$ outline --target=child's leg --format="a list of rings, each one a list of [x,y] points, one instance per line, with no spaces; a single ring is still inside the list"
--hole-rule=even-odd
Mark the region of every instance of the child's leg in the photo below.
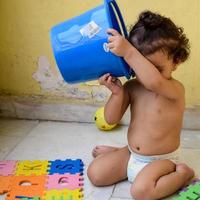
[[[137,200],[154,200],[163,198],[172,194],[178,190],[187,183],[188,183],[190,179],[194,176],[194,171],[186,165],[185,164],[181,164],[175,165],[172,161],[168,160],[158,160],[160,161],[155,161],[151,163],[144,167],[144,169],[139,173],[131,187],[131,193],[133,197]]]
[[[114,151],[111,151],[105,154],[102,154],[96,157],[93,161],[89,166],[87,172],[87,174],[91,182],[96,186],[104,186],[111,185],[122,180],[125,180],[127,177],[127,165],[129,160],[130,154],[128,149],[127,146],[126,147],[120,148]]]

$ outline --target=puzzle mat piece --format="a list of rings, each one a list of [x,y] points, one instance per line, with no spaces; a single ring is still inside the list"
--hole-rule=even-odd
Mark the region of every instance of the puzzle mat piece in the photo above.
[[[49,161],[45,160],[41,161],[37,160],[33,161],[27,160],[25,161],[19,161],[17,165],[16,174],[17,175],[27,175],[25,176],[34,175],[46,175],[48,173],[49,165],[50,164]]]
[[[47,191],[45,192],[43,197],[42,200],[82,200],[83,198],[83,194],[81,190],[79,189],[73,190],[63,189],[65,190],[56,191],[58,190],[53,190]]]
[[[18,161],[14,161],[8,160],[9,161],[3,160],[5,161],[0,161],[0,176],[7,176],[14,175],[15,170],[17,162]]]
[[[45,175],[41,176],[16,176],[12,178],[12,181],[10,185],[11,190],[8,192],[7,199],[5,200],[12,200],[17,199],[16,196],[21,197],[19,196],[26,197],[42,197],[43,193],[45,189],[46,177]]]
[[[82,173],[83,171],[84,164],[83,164],[82,160],[79,159],[75,160],[68,159],[63,161],[61,160],[50,161],[51,163],[49,171],[49,174],[62,174],[69,173],[71,174]]]
[[[26,200],[40,200],[40,198],[39,197],[35,197],[31,198],[27,197],[18,196],[14,198],[17,198],[15,199]]]
[[[196,180],[194,181],[188,186],[182,189],[177,196],[172,199],[175,200],[200,200],[200,180]]]
[[[10,176],[0,176],[0,195],[5,194],[3,193],[8,193],[10,190],[10,185],[12,177]]]
[[[49,175],[47,180],[47,184],[46,186],[47,190],[55,189],[59,190],[66,189],[74,190],[72,189],[81,189],[83,185],[83,178],[81,174],[52,174],[54,175]]]
[[[70,169],[72,173],[76,174],[76,172],[83,172],[83,169],[84,165],[82,161],[82,160],[79,159],[75,160],[67,159],[68,163],[66,167],[66,160],[62,161],[61,160],[57,160],[59,165],[56,165],[54,166],[57,171],[61,171],[64,173],[65,170],[66,172],[66,169],[70,171]],[[33,173],[27,173],[26,171],[32,171],[36,170],[37,172],[39,171],[37,163],[35,164],[37,165],[28,165],[31,163],[29,162],[34,163],[35,161],[19,161],[20,162],[23,163],[21,162],[25,163],[25,170],[24,169],[26,175],[23,176],[24,177],[26,178],[26,183],[28,179],[27,175],[32,174]],[[82,191],[82,187],[80,191],[79,189],[79,194],[77,197],[76,192],[74,197],[74,193],[68,193],[70,194],[67,200],[73,199],[82,199],[83,196]],[[16,198],[16,195],[19,195],[11,192],[11,191],[9,191],[8,196],[6,199],[6,200],[10,200],[19,199],[19,198]],[[35,199],[33,200],[39,199],[35,196],[37,195],[31,195],[33,197],[34,198],[27,198],[31,196],[29,195],[23,196],[21,196],[22,193],[20,192],[19,191],[20,195],[20,199],[28,200],[26,199]],[[46,161],[48,163],[47,167],[48,166],[46,170],[43,171],[43,172],[45,171],[45,175],[48,170],[51,163],[56,161]],[[58,197],[58,200],[61,200],[62,199],[62,195],[60,199],[60,197]],[[45,179],[44,182],[42,185],[45,186]],[[24,190],[24,191],[28,191],[26,187]],[[45,161],[37,161],[40,163]],[[13,191],[17,191],[15,187]],[[23,183],[23,179],[20,183],[24,184]],[[62,179],[63,183],[66,183],[65,179],[64,182]],[[18,163],[18,161],[14,161],[14,162]],[[29,164],[27,165],[26,163],[28,162]],[[20,186],[20,185],[18,182],[18,186]],[[10,189],[5,189],[6,191]],[[18,176],[18,177],[22,177],[22,176]],[[5,183],[4,181],[4,185],[5,187]],[[12,187],[14,187],[13,185],[12,183]],[[44,187],[43,190],[45,190]],[[50,198],[51,200],[53,199],[51,198]],[[40,199],[42,200],[41,197]],[[20,169],[20,167],[18,168]],[[18,171],[20,172],[20,170]],[[37,196],[39,196],[38,194]],[[65,165],[62,165],[63,164]],[[11,186],[10,187],[11,189]],[[32,188],[31,189],[32,191]],[[3,189],[2,190],[3,192]]]

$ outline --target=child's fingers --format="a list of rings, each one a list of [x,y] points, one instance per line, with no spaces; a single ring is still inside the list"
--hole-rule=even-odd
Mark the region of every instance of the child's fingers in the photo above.
[[[115,41],[115,36],[112,36],[108,37],[108,42],[111,42]]]
[[[112,77],[112,80],[111,80],[114,84],[118,79],[116,77]]]
[[[116,85],[116,83],[118,79],[115,77],[109,76],[108,79],[108,81],[107,81],[110,86],[112,86]]]
[[[113,87],[112,76],[109,76],[107,80],[104,84],[107,88],[111,89]]]
[[[107,80],[108,83],[111,84],[112,84],[112,76],[109,76]]]
[[[103,79],[101,80],[106,80],[110,75],[110,73],[107,73],[105,74],[99,78]]]
[[[117,30],[109,28],[108,30],[107,28],[107,33],[110,34],[114,35],[112,36],[117,36],[121,34],[117,31]]]
[[[114,54],[116,54],[115,48],[114,47],[112,48],[108,47],[110,52]]]
[[[110,49],[114,48],[115,47],[114,43],[108,43],[107,47]]]
[[[106,81],[107,81],[108,77],[109,79],[110,73],[105,73],[107,74],[103,75],[103,80]]]
[[[100,84],[104,84],[107,80],[110,75],[110,73],[107,73],[105,74],[99,78],[99,82]]]

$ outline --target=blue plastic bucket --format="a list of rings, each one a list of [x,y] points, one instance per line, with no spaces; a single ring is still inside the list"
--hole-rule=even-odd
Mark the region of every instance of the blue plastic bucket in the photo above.
[[[75,83],[88,81],[97,79],[105,73],[109,73],[116,77],[126,76],[128,80],[132,74],[132,71],[125,61],[120,57],[116,56],[107,49],[108,35],[105,31],[109,28],[113,28],[117,30],[127,38],[127,33],[125,25],[121,14],[118,6],[115,0],[105,0],[103,5],[97,7],[81,15],[64,22],[55,26],[51,30],[51,41],[54,54],[58,67],[65,81],[69,83]]]

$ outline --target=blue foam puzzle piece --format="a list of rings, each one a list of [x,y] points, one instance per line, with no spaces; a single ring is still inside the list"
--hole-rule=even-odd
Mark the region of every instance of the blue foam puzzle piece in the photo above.
[[[39,200],[39,197],[31,197],[19,196],[14,197],[17,199],[24,200]]]
[[[69,173],[74,174],[79,173],[83,173],[83,169],[84,165],[81,159],[74,160],[70,159],[66,159],[68,160],[60,160],[50,161],[50,165],[49,174],[51,175],[56,173],[59,174]]]

